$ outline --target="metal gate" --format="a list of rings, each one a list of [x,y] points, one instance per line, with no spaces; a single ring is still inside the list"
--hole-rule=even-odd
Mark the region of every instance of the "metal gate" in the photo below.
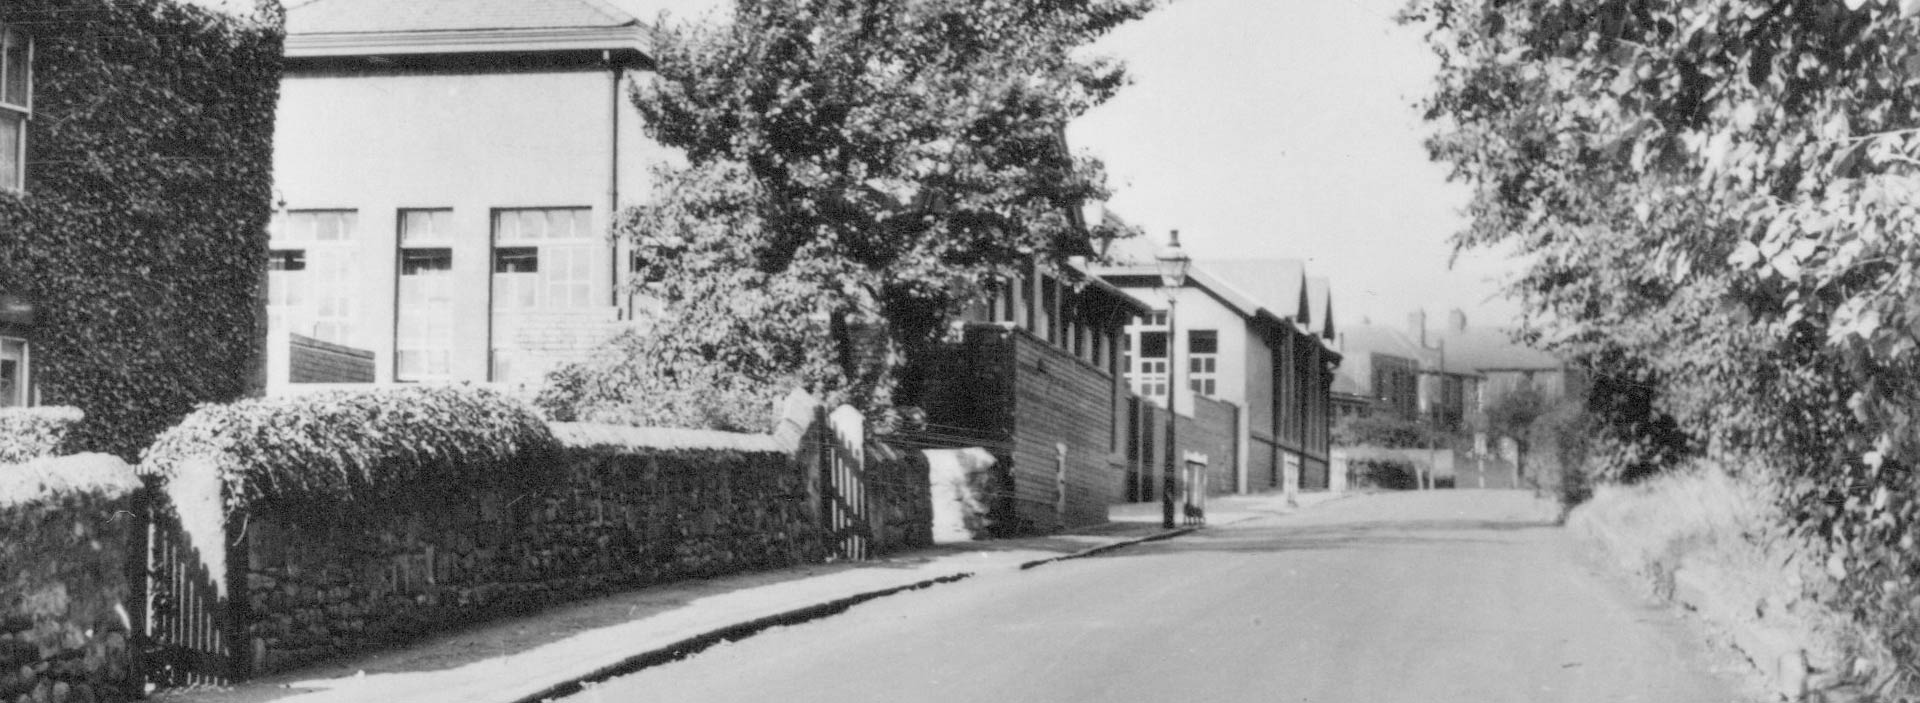
[[[868,519],[871,514],[864,476],[864,417],[851,406],[841,406],[828,417],[828,431],[823,434],[823,451],[827,470],[823,474],[826,485],[822,492],[829,531],[838,541],[839,557],[849,560],[865,560],[870,558],[872,527]]]
[[[232,643],[245,637],[244,613],[240,602],[222,595],[233,591],[221,588],[217,579],[231,579],[236,572],[244,576],[245,552],[241,549],[228,549],[228,574],[211,574],[176,517],[157,500],[150,500],[143,533],[145,558],[139,578],[132,579],[131,612],[138,635],[140,664],[146,683],[162,689],[199,685],[225,685],[246,677],[245,647],[232,647]],[[210,545],[211,549],[225,549],[228,545]]]
[[[1209,486],[1208,482],[1207,455],[1189,452],[1184,457],[1182,481],[1182,516],[1184,525],[1205,525],[1206,502]]]

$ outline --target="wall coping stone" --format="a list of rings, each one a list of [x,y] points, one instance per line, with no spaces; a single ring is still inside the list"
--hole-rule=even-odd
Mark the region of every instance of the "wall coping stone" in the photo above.
[[[11,507],[49,498],[60,493],[94,492],[114,498],[130,494],[142,486],[132,466],[115,456],[98,453],[36,459],[22,464],[0,465],[0,507]]]

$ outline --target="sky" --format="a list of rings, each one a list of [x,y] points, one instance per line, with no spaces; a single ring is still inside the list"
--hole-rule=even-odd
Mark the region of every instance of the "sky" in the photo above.
[[[1403,325],[1409,313],[1422,307],[1433,320],[1458,307],[1476,327],[1516,325],[1520,306],[1497,295],[1511,265],[1500,252],[1474,251],[1455,257],[1447,238],[1462,227],[1466,186],[1447,182],[1445,168],[1429,161],[1421,142],[1427,131],[1414,104],[1427,91],[1436,63],[1414,28],[1398,26],[1391,19],[1404,0],[1167,0],[1157,12],[1108,36],[1091,50],[1126,60],[1134,82],[1116,98],[1069,126],[1071,144],[1105,160],[1115,194],[1108,207],[1163,244],[1169,230],[1180,229],[1183,246],[1197,259],[1294,258],[1306,260],[1309,273],[1330,278],[1337,324]],[[610,0],[648,21],[664,10],[678,17],[695,17],[729,4],[723,0]]]

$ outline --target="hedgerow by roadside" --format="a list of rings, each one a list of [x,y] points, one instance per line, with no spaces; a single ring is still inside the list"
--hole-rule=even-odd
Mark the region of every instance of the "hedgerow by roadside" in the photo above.
[[[77,409],[68,407],[47,406],[27,408],[0,408],[0,464],[18,463],[54,455],[74,424],[80,421],[84,415]]]

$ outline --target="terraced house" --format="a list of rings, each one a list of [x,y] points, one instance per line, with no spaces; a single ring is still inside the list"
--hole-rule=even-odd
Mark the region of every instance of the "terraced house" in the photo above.
[[[270,259],[271,385],[277,391],[329,383],[472,381],[515,383],[538,380],[551,366],[578,358],[630,320],[633,302],[619,294],[631,255],[607,236],[614,215],[650,191],[648,167],[664,156],[643,134],[639,115],[626,96],[629,81],[650,67],[648,29],[634,17],[598,0],[313,0],[288,10],[287,71],[282,87],[274,177],[280,204]]]

